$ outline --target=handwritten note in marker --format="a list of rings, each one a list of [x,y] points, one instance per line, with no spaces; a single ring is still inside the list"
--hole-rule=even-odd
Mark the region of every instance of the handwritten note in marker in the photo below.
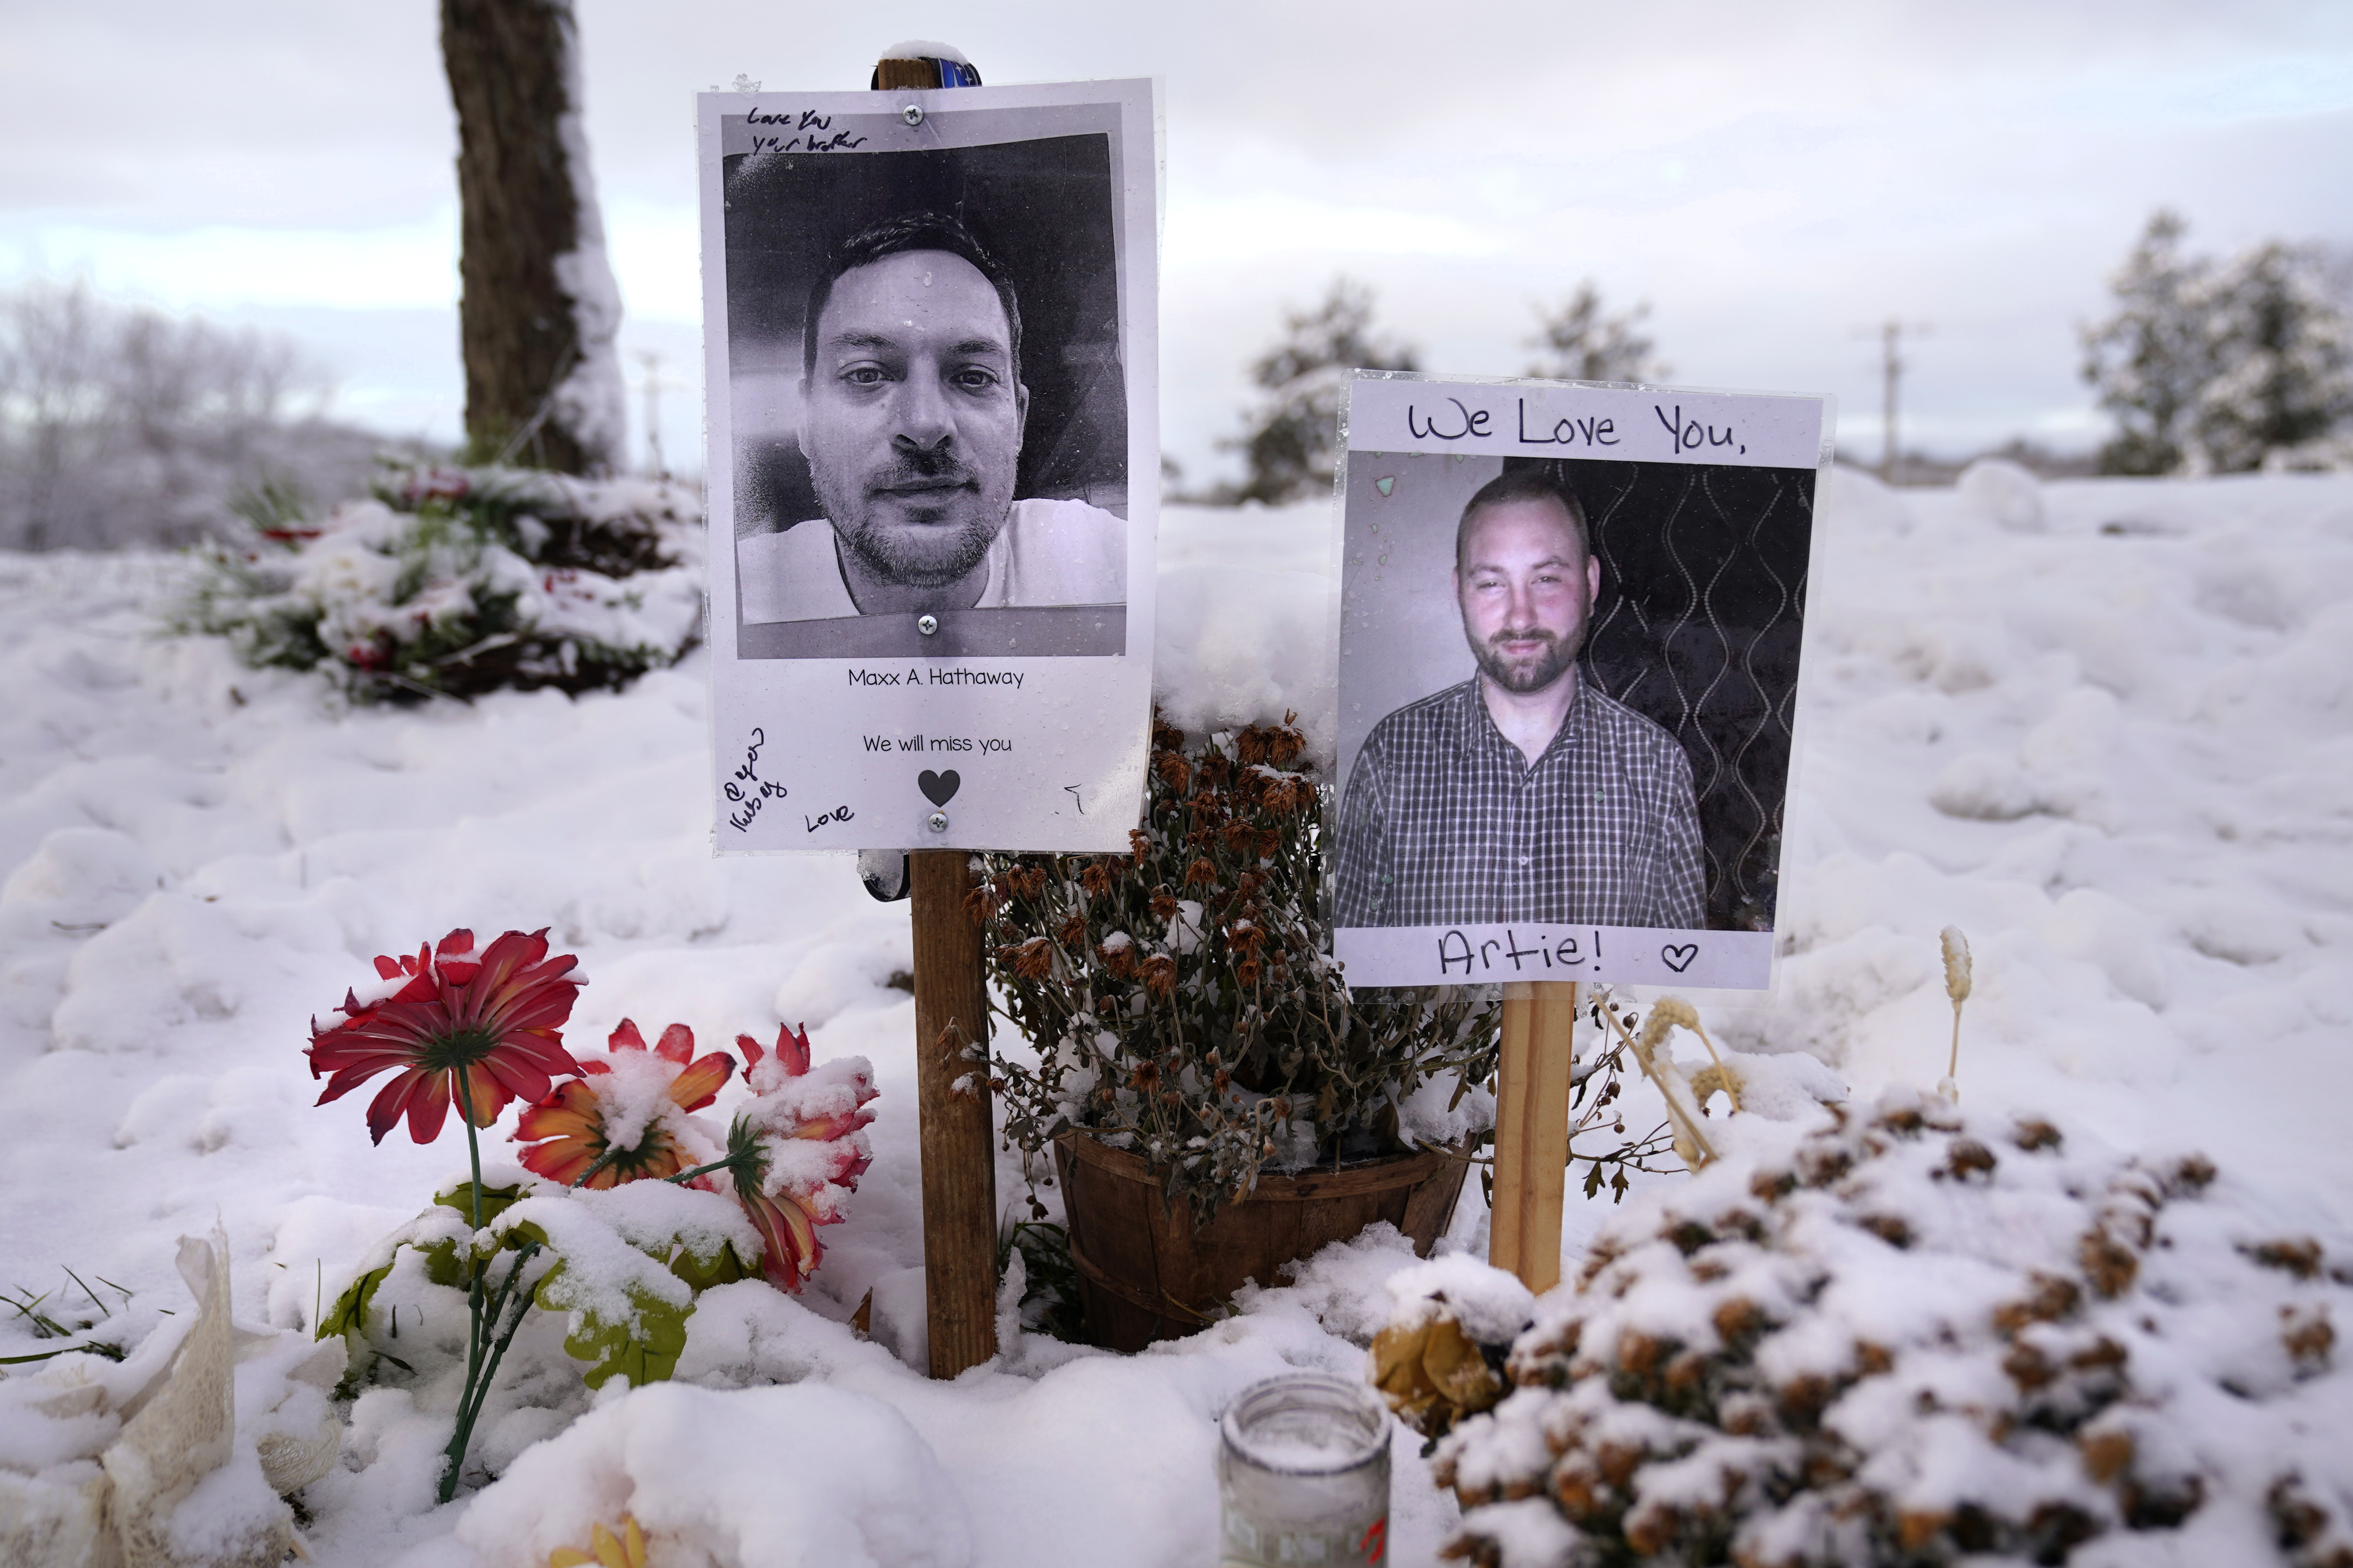
[[[1527,383],[1432,382],[1388,373],[1357,372],[1350,389],[1349,443],[1355,451],[1434,452],[1507,458],[1588,458],[1755,467],[1812,468],[1821,460],[1825,400],[1819,397]]]

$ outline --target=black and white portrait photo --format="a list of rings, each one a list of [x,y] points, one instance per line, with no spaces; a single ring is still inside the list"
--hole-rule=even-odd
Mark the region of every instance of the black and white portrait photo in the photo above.
[[[1150,80],[804,92],[754,90],[699,94],[715,842],[722,853],[972,847],[1124,851],[1142,797],[1150,712],[1157,509],[1159,110]]]
[[[1128,412],[1124,367],[1111,135],[1107,132],[915,150],[762,149],[728,159],[725,234],[740,644],[745,657],[824,657],[945,651],[1113,656],[1124,650],[1128,581]]]
[[[1515,396],[1482,423],[1517,451],[1359,450],[1369,418],[1354,419],[1344,487],[1340,683],[1341,779],[1334,835],[1335,912],[1355,984],[1595,977],[1728,984],[1772,931],[1817,470],[1768,465],[1538,455],[1564,422],[1556,413],[1531,414]],[[1580,453],[1631,446],[1644,406],[1567,422]],[[1411,408],[1414,433],[1482,428],[1442,396],[1431,422],[1427,393]]]

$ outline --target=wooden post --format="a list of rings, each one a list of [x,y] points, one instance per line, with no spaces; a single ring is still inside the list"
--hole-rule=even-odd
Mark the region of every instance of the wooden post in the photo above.
[[[912,921],[925,1279],[930,1376],[947,1380],[997,1354],[995,1310],[997,1216],[993,1121],[986,1061],[965,1057],[965,1047],[987,1040],[987,1000],[981,931],[965,913],[963,900],[973,884],[967,850],[923,850],[907,858]],[[871,85],[875,89],[937,89],[947,84],[934,59],[880,59]],[[976,86],[978,75],[966,69],[958,79]]]
[[[946,1379],[991,1358],[997,1352],[995,1315],[997,1213],[991,1099],[986,1087],[987,1063],[963,1055],[967,1044],[987,1038],[987,1006],[981,931],[963,908],[972,879],[966,850],[925,850],[910,855],[919,1117],[930,1375]]]
[[[1490,1263],[1514,1275],[1539,1295],[1557,1283],[1568,1145],[1567,1128],[1573,1060],[1572,1033],[1578,1007],[1579,987],[1573,982],[1507,984],[1504,1001],[1490,1249]]]

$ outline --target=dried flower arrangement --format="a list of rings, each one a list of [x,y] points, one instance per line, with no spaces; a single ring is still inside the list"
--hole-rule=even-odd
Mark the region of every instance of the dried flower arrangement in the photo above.
[[[1457,988],[1349,994],[1330,952],[1330,931],[1318,908],[1324,864],[1318,826],[1322,795],[1294,720],[1213,736],[1188,751],[1182,732],[1155,718],[1145,819],[1128,856],[990,855],[966,908],[984,926],[1004,1013],[1037,1055],[1000,1050],[986,1060],[988,1086],[1007,1102],[1003,1136],[1021,1151],[1033,1182],[1051,1180],[1036,1162],[1057,1136],[1071,1131],[1140,1152],[1161,1175],[1166,1200],[1188,1202],[1199,1225],[1269,1168],[1284,1171],[1441,1144],[1474,1145],[1489,1135],[1500,1011],[1493,994]]]

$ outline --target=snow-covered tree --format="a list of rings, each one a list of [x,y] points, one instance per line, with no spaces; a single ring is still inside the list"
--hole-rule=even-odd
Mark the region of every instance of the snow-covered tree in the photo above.
[[[1613,382],[1658,382],[1671,374],[1670,367],[1657,357],[1654,342],[1640,329],[1651,308],[1646,301],[1618,314],[1606,313],[1597,284],[1588,279],[1555,310],[1537,309],[1539,331],[1525,342],[1545,356],[1525,370],[1527,375],[1552,379]]]
[[[285,339],[106,300],[81,284],[35,283],[0,296],[0,548],[38,550],[187,542],[221,531],[242,504],[281,505],[355,487],[370,473],[381,439],[322,418],[329,385]]]
[[[2316,247],[2269,240],[2223,265],[2183,253],[2184,222],[2177,214],[2159,211],[2112,282],[2116,314],[2084,331],[2084,373],[2119,427],[2101,453],[2103,471],[2133,474],[2247,471],[2269,466],[2336,466],[2353,436],[2353,324],[2331,284],[2328,258]]]
[[[2180,243],[2188,226],[2179,214],[2161,209],[2152,216],[2122,268],[2110,280],[2118,309],[2110,319],[2081,330],[2085,359],[2082,374],[2099,391],[2099,405],[2116,418],[2118,433],[2100,449],[2101,471],[2118,474],[2161,474],[2173,471],[2184,459],[2185,418],[2211,374],[2207,333],[2202,330],[2197,296],[2205,283],[2209,263],[2184,256]]]
[[[1244,436],[1221,444],[1242,451],[1249,468],[1245,481],[1223,499],[1280,504],[1331,486],[1335,466],[1338,416],[1348,371],[1353,368],[1409,371],[1419,368],[1415,349],[1385,338],[1374,326],[1374,297],[1370,289],[1344,278],[1335,278],[1320,305],[1312,310],[1286,312],[1283,336],[1250,367],[1254,384],[1265,393],[1258,407],[1247,414]]]
[[[2200,321],[2215,374],[2201,387],[2190,415],[2187,465],[2192,471],[2230,472],[2299,464],[2353,421],[2353,321],[2329,290],[2326,258],[2317,248],[2273,242],[2258,246],[2215,273],[2199,293]]]
[[[621,306],[607,256],[581,120],[583,97],[572,0],[441,0],[441,42],[459,128],[459,179],[461,214],[461,339],[467,380],[466,426],[471,457],[483,461],[517,462],[572,474],[616,468],[624,457],[626,392],[615,347]]]

